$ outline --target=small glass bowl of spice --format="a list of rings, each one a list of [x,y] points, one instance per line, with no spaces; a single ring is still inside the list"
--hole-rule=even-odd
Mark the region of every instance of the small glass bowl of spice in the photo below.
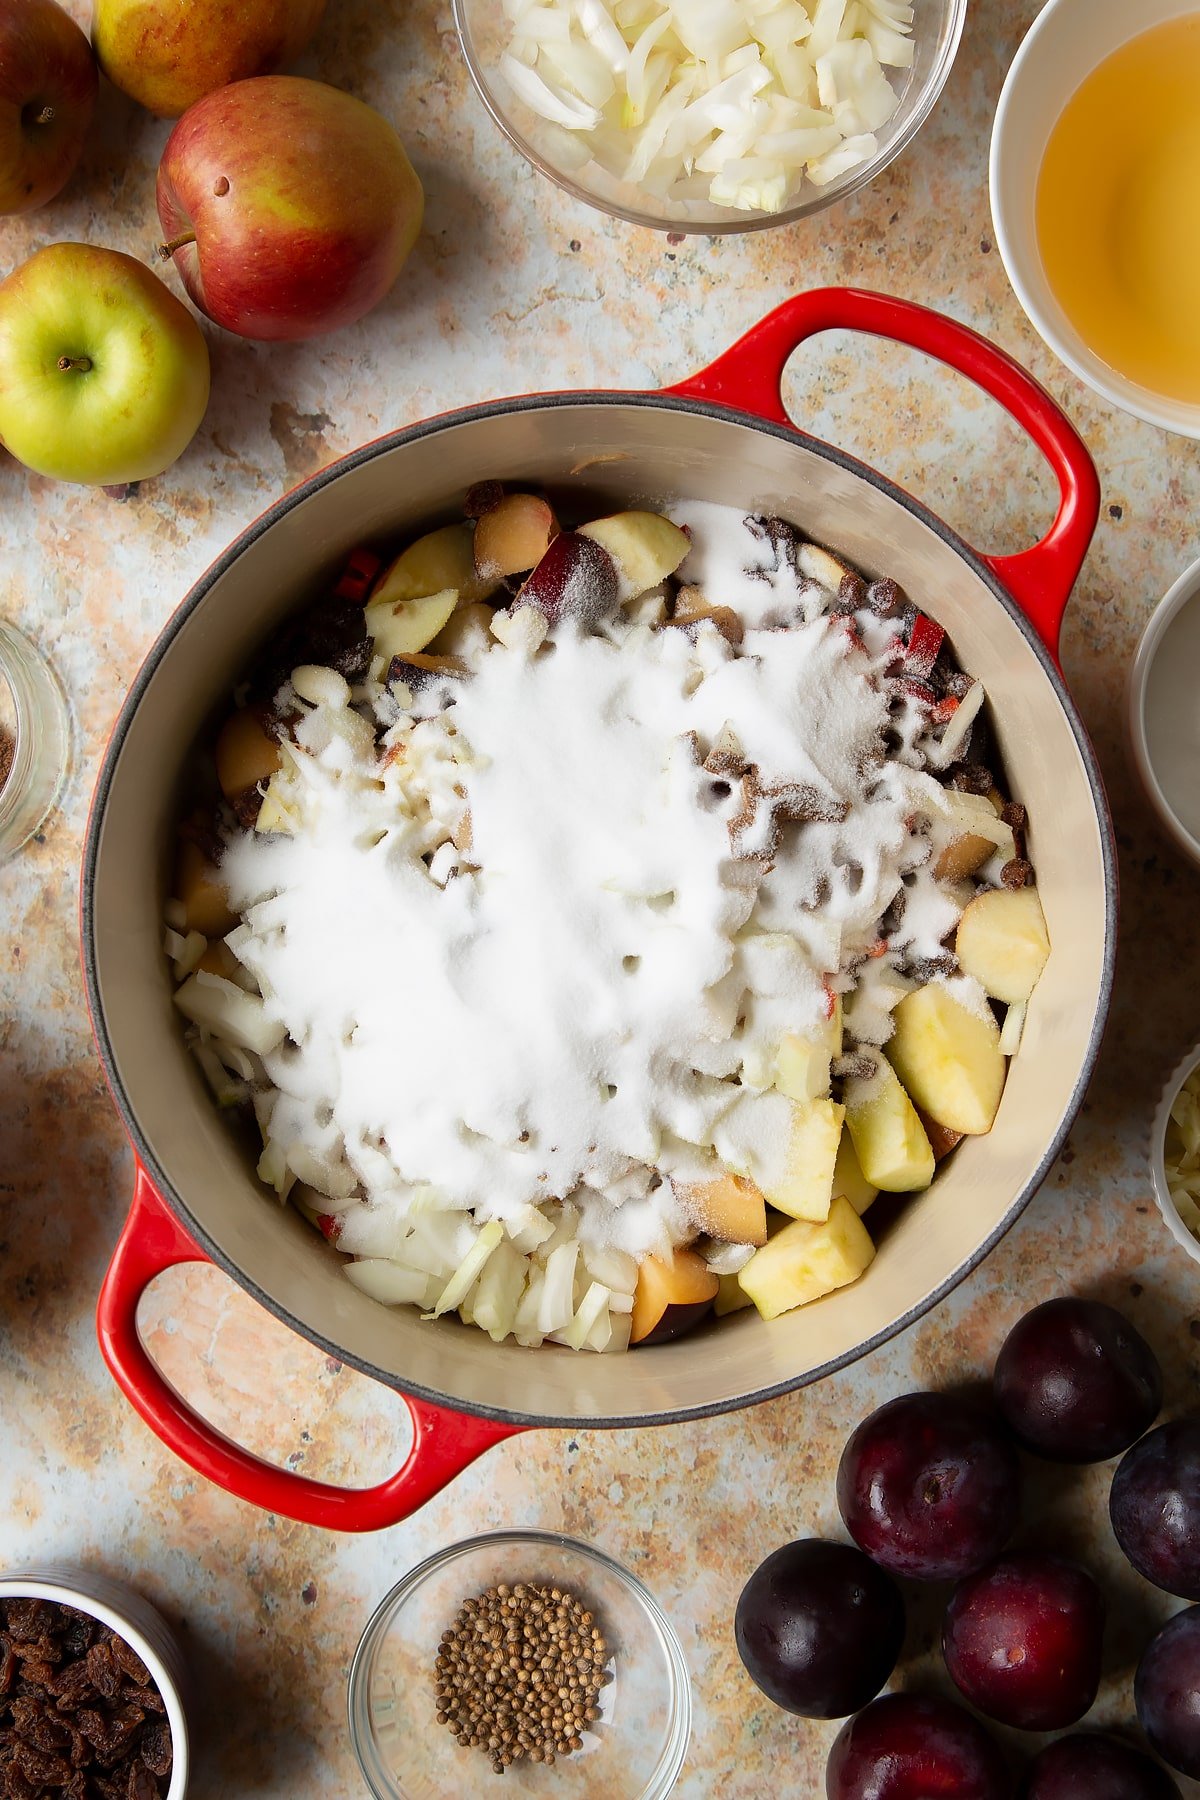
[[[416,1567],[381,1603],[362,1637],[350,1672],[350,1732],[363,1774],[375,1800],[419,1800],[493,1793],[595,1800],[660,1800],[672,1790],[682,1766],[691,1730],[691,1698],[686,1666],[676,1634],[654,1598],[636,1578],[598,1550],[551,1532],[494,1533],[453,1546]]]
[[[1151,1129],[1150,1156],[1151,1177],[1158,1207],[1168,1228],[1178,1244],[1200,1265],[1200,1045],[1196,1045],[1180,1060],[1167,1081]]]
[[[55,674],[40,653],[12,624],[0,619],[0,863],[16,852],[42,827],[60,793],[69,760],[70,734],[68,704]]]

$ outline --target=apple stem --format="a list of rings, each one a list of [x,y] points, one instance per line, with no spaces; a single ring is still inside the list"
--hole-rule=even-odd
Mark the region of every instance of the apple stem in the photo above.
[[[190,244],[195,243],[196,239],[194,231],[189,231],[179,235],[166,243],[158,245],[158,254],[160,259],[164,261],[169,260],[177,250]]]
[[[82,373],[90,372],[93,367],[92,361],[86,357],[72,357],[64,355],[58,359],[58,369],[63,372],[76,371]]]
[[[53,122],[56,116],[54,107],[48,103],[43,105],[33,121],[34,125],[41,126],[48,125]]]

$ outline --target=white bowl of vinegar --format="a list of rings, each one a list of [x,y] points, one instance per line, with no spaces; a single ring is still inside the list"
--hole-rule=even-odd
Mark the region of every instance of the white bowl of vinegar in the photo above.
[[[1116,407],[1167,430],[1200,439],[1200,7],[1196,0],[1050,0],[1023,41],[1006,80],[996,114],[990,156],[990,195],[996,241],[1010,281],[1031,322],[1055,354],[1087,384]]]

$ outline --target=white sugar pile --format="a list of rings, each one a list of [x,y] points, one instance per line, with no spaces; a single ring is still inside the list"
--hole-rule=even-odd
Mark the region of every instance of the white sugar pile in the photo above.
[[[584,1188],[593,1231],[638,1254],[660,1240],[671,1192],[655,1172],[698,1173],[749,1043],[820,1028],[847,961],[876,943],[880,918],[909,876],[917,948],[934,955],[946,923],[929,900],[928,845],[912,828],[934,785],[929,775],[883,756],[890,709],[881,656],[803,590],[743,574],[754,541],[734,512],[707,507],[692,523],[709,598],[759,618],[770,607],[789,608],[792,629],[749,629],[737,653],[711,627],[590,635],[562,622],[533,657],[494,644],[477,655],[452,707],[418,722],[405,715],[376,746],[326,725],[295,757],[296,835],[240,834],[222,870],[248,928],[234,942],[292,1042],[265,1062],[278,1090],[271,1135],[348,1168],[372,1199],[431,1183],[484,1220]],[[744,590],[775,597],[752,611]]]

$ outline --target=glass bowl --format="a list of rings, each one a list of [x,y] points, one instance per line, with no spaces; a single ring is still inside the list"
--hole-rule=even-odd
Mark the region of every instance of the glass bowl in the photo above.
[[[820,188],[805,180],[796,198],[779,212],[744,210],[715,204],[707,199],[667,201],[609,173],[588,155],[580,137],[535,115],[511,90],[501,70],[501,58],[511,35],[503,0],[453,0],[454,18],[467,67],[490,114],[515,147],[539,170],[575,197],[611,215],[648,228],[681,233],[720,235],[792,223],[824,208],[865,186],[903,152],[933,109],[950,74],[964,27],[968,0],[915,0],[913,67],[887,73],[899,96],[899,105],[891,120],[878,132],[879,148],[872,158]]]
[[[67,770],[70,750],[70,727],[67,703],[58,678],[37,649],[12,625],[0,619],[0,862],[15,854],[46,821],[59,796]]]
[[[506,1531],[466,1540],[431,1557],[408,1574],[386,1597],[369,1622],[355,1654],[349,1677],[349,1730],[361,1770],[375,1800],[485,1800],[512,1792],[547,1800],[660,1800],[672,1790],[682,1766],[691,1732],[691,1697],[686,1664],[676,1634],[652,1595],[636,1578],[598,1550],[551,1532]],[[589,1604],[612,1650],[612,1679],[599,1695],[600,1721],[584,1735],[582,1748],[548,1766],[522,1761],[502,1775],[494,1773],[484,1751],[460,1747],[449,1728],[435,1720],[434,1669],[442,1633],[451,1626],[463,1602],[502,1582],[513,1584],[525,1580],[567,1588]]]

